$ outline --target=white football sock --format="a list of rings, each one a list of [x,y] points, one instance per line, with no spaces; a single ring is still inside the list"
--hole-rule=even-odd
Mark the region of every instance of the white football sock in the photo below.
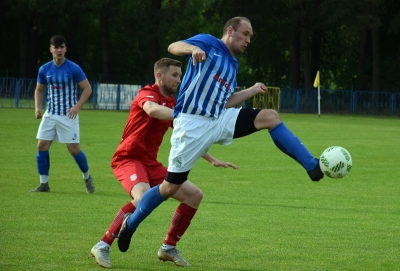
[[[47,175],[40,175],[40,183],[43,184],[41,183],[45,184],[49,182],[48,181],[49,176]]]

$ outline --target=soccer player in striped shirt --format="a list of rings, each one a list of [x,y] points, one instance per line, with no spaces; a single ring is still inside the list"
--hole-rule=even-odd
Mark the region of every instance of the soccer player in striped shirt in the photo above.
[[[80,109],[92,93],[92,88],[82,69],[75,63],[65,58],[65,54],[67,50],[65,38],[59,35],[56,35],[50,38],[50,50],[53,60],[41,66],[38,73],[37,84],[35,92],[35,114],[36,118],[41,120],[37,135],[38,143],[37,145],[38,151],[36,158],[38,171],[40,176],[40,185],[31,192],[50,192],[50,188],[48,183],[49,179],[50,157],[49,150],[53,141],[57,141],[61,143],[66,143],[67,148],[81,170],[86,188],[86,193],[94,193],[95,187],[90,172],[86,156],[80,148],[80,137],[79,118],[78,113]],[[47,99],[48,103],[47,108],[43,116],[40,109],[44,95],[44,91],[47,86]],[[83,90],[79,100],[77,85]]]
[[[189,63],[181,85],[180,92],[174,112],[174,129],[171,140],[172,145],[169,157],[168,173],[164,181],[159,185],[147,191],[143,196],[137,208],[141,210],[126,218],[122,225],[118,240],[119,247],[126,250],[129,246],[131,238],[138,226],[153,210],[177,191],[187,179],[189,173],[196,161],[215,143],[227,145],[231,143],[233,139],[248,135],[254,132],[264,129],[268,130],[273,141],[280,150],[301,164],[308,174],[312,181],[318,181],[324,177],[318,162],[301,142],[284,124],[275,110],[267,109],[232,108],[236,105],[259,93],[265,93],[267,87],[262,83],[257,83],[253,86],[239,92],[234,92],[236,85],[236,75],[238,71],[238,62],[234,55],[243,53],[249,45],[253,33],[251,22],[246,17],[236,17],[227,21],[223,29],[223,37],[219,39],[207,34],[200,34],[183,41],[174,42],[168,47],[169,52],[178,56],[189,56]]]

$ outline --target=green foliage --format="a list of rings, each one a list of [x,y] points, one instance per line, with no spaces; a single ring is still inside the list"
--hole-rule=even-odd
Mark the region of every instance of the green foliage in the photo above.
[[[90,80],[99,80],[108,72],[114,81],[132,83],[143,83],[152,77],[149,71],[154,59],[171,56],[167,50],[169,44],[175,41],[184,39],[199,33],[208,33],[221,38],[222,27],[229,18],[236,16],[246,16],[252,21],[254,37],[245,54],[238,57],[240,63],[238,81],[243,85],[251,85],[261,80],[270,86],[288,87],[294,70],[299,77],[295,87],[304,87],[307,80],[316,75],[310,73],[317,69],[321,71],[322,87],[327,88],[333,85],[340,89],[354,89],[355,85],[366,90],[372,90],[373,56],[371,33],[371,28],[377,26],[379,31],[379,62],[375,66],[379,68],[380,91],[398,91],[399,84],[393,79],[400,76],[399,61],[400,21],[398,13],[400,6],[398,0],[365,0],[359,1],[337,0],[308,0],[304,1],[290,0],[272,1],[254,0],[250,3],[245,1],[211,0],[140,0],[136,1],[126,0],[85,1],[75,0],[54,2],[41,0],[0,0],[0,36],[5,38],[0,45],[0,52],[7,52],[0,55],[0,76],[23,77],[29,75],[35,77],[38,67],[52,58],[48,50],[48,39],[56,33],[66,36],[68,48],[67,57],[83,67]],[[294,40],[300,40],[302,31],[308,32],[302,37],[311,44],[300,47],[298,56],[290,50]],[[300,58],[300,63],[292,64],[290,60]],[[311,59],[306,59],[307,53],[311,54]],[[311,63],[311,70],[305,68]]]
[[[204,199],[190,227],[178,245],[184,257],[191,263],[194,270],[249,270],[397,270],[400,265],[399,255],[400,229],[398,166],[400,159],[400,122],[398,118],[322,115],[281,114],[282,121],[296,134],[316,157],[328,146],[341,145],[350,151],[353,159],[353,170],[343,179],[323,179],[317,183],[312,182],[299,164],[280,152],[272,142],[268,133],[263,131],[236,140],[229,146],[213,145],[209,152],[218,158],[238,164],[239,170],[215,168],[203,160],[198,161],[188,177],[204,191]],[[119,142],[127,117],[127,112],[81,110],[80,115],[82,148],[87,156],[97,191],[91,195],[86,194],[80,171],[62,143],[53,143],[51,150],[50,193],[29,193],[39,182],[35,160],[37,142],[35,137],[39,122],[34,118],[32,110],[12,109],[0,109],[0,149],[0,167],[2,174],[0,185],[2,192],[0,223],[3,231],[0,237],[0,270],[100,270],[93,259],[88,257],[91,248],[103,235],[120,207],[128,201],[129,197],[115,178],[110,167],[110,160]],[[133,237],[131,247],[127,253],[120,253],[115,242],[110,255],[114,270],[177,270],[173,264],[158,262],[156,253],[164,238],[177,203],[171,199],[162,204],[140,227]],[[169,131],[160,149],[159,160],[165,163],[169,152]]]

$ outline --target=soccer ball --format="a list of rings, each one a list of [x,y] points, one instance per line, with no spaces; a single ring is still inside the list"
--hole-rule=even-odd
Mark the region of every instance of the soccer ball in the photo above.
[[[341,178],[347,175],[350,171],[352,167],[352,159],[350,154],[345,148],[338,146],[333,146],[326,149],[322,154],[319,161],[320,168],[325,175],[331,178]]]

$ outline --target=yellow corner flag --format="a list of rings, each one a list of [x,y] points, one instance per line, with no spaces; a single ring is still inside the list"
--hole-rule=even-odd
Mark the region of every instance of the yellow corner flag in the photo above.
[[[320,74],[318,70],[317,73],[313,86],[316,88],[320,85]]]

